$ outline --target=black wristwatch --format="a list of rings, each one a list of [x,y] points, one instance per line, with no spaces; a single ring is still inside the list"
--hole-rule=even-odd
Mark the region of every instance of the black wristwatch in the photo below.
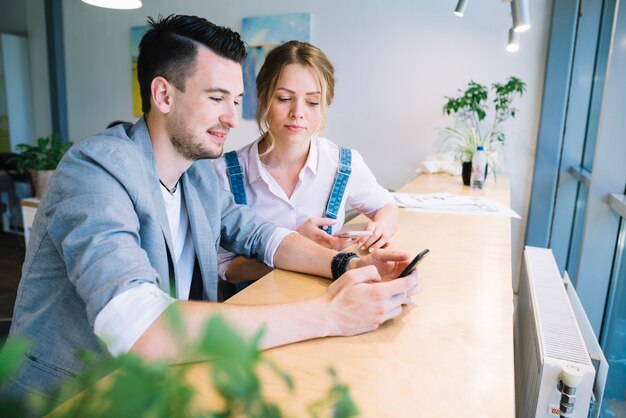
[[[340,252],[334,256],[331,263],[331,267],[332,279],[335,280],[345,273],[350,260],[353,258],[358,258],[357,254],[352,252],[346,253]]]

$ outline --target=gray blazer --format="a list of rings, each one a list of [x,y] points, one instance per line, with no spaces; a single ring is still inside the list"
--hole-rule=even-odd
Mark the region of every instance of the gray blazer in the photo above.
[[[11,394],[21,397],[28,391],[49,395],[62,380],[79,372],[83,364],[76,358],[77,350],[85,349],[108,355],[93,331],[94,321],[100,311],[115,296],[141,283],[152,282],[169,294],[171,288],[167,248],[173,248],[165,209],[156,170],[153,149],[143,117],[134,125],[119,125],[80,142],[70,149],[58,167],[40,204],[34,222],[24,264],[9,338],[24,337],[33,342],[20,374],[10,385]],[[235,204],[231,194],[220,188],[211,161],[196,161],[182,176],[181,182],[197,259],[203,282],[205,301],[217,301],[216,249],[220,245],[233,252],[262,260],[266,243],[277,227],[258,217],[246,207]]]

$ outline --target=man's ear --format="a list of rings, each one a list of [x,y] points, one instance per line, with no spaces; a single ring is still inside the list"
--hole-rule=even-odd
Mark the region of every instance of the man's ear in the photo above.
[[[173,99],[172,95],[174,88],[164,77],[158,76],[152,80],[151,85],[151,94],[152,106],[157,108],[161,113],[166,114],[170,112],[172,107]]]

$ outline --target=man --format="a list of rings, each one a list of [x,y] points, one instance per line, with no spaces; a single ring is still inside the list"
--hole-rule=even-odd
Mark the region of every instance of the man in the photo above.
[[[33,342],[24,367],[9,388],[15,397],[31,392],[51,394],[62,380],[79,372],[82,365],[75,355],[80,348],[102,352],[102,340],[113,356],[131,350],[147,358],[182,359],[165,319],[165,312],[173,306],[178,307],[190,337],[197,337],[209,316],[219,313],[245,333],[251,334],[264,324],[268,327],[262,345],[266,348],[312,338],[333,335],[352,335],[376,329],[381,323],[400,314],[401,308],[418,289],[417,273],[392,281],[408,263],[408,254],[382,251],[360,259],[326,249],[297,234],[272,225],[234,203],[231,196],[218,185],[210,159],[219,157],[230,129],[238,124],[237,109],[244,91],[240,64],[245,56],[245,47],[236,33],[194,16],[171,16],[155,22],[139,44],[138,72],[144,115],[135,125],[119,125],[82,141],[70,150],[59,166],[35,217],[17,299],[10,339],[20,334]],[[341,276],[318,298],[290,304],[243,306],[210,303],[217,301],[216,248],[220,245],[231,251],[285,269],[325,276]]]

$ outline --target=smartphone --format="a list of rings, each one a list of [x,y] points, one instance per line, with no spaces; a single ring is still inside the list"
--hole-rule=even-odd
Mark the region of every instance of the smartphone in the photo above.
[[[429,249],[425,249],[416,256],[409,264],[399,276],[400,277],[404,277],[410,274],[417,266],[427,254],[429,251]]]
[[[354,238],[368,236],[372,235],[372,231],[366,231],[364,230],[368,223],[352,223],[342,226],[344,227],[333,236],[345,238]]]
[[[335,235],[336,237],[347,238],[355,237],[370,236],[372,233],[372,231],[366,231],[363,230],[359,231],[341,231]]]

